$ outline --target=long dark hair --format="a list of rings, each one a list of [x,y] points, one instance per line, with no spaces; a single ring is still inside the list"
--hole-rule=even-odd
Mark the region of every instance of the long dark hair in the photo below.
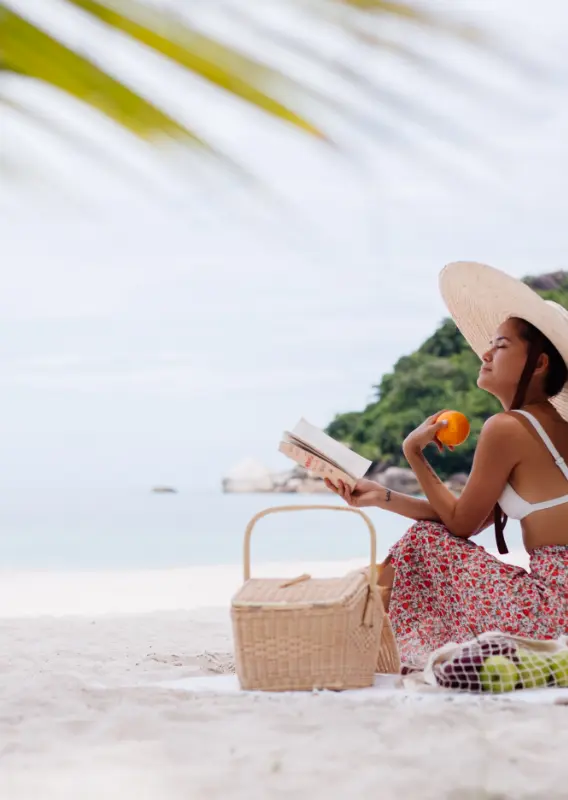
[[[517,325],[518,332],[522,339],[529,343],[527,357],[510,409],[520,409],[524,403],[528,387],[541,354],[547,354],[549,363],[544,383],[544,389],[547,396],[552,397],[560,392],[568,379],[568,369],[562,357],[554,345],[533,325],[525,320],[518,318],[512,318]],[[496,542],[499,553],[504,554],[509,553],[504,536],[504,530],[508,519],[497,502],[494,509],[494,522]]]

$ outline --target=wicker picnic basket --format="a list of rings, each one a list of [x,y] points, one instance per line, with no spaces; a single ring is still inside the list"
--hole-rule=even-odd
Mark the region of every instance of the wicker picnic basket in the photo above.
[[[264,510],[254,516],[247,526],[244,543],[244,584],[232,599],[231,614],[235,646],[236,671],[241,687],[248,690],[282,691],[323,689],[338,690],[371,686],[378,663],[381,671],[398,672],[400,665],[396,645],[377,585],[376,550],[376,533],[370,519],[358,509],[326,505],[274,507]],[[250,541],[253,528],[259,519],[269,514],[298,510],[332,510],[359,514],[368,526],[371,543],[370,570],[352,572],[344,577],[317,579],[305,574],[292,579],[273,578],[255,579],[250,576]]]

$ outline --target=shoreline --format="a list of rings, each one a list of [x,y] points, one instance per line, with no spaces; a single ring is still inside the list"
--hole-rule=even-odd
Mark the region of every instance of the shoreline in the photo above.
[[[157,612],[193,611],[200,609],[229,609],[231,598],[243,583],[242,564],[222,564],[211,566],[194,566],[163,569],[72,570],[0,569],[0,619],[73,616],[103,616],[117,614],[149,614]],[[361,557],[347,560],[331,561],[264,562],[253,566],[253,575],[260,577],[294,577],[305,572],[316,577],[333,577],[367,566],[368,559]],[[527,567],[528,557],[524,551],[514,550],[501,560]],[[496,556],[496,551],[488,550]]]

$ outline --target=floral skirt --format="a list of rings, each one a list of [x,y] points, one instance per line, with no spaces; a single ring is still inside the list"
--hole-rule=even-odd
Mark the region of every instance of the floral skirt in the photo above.
[[[497,630],[531,638],[550,639],[568,633],[568,546],[547,546],[535,549],[530,555],[530,573],[522,568],[504,563],[470,540],[453,536],[443,525],[430,522],[417,522],[390,551],[395,577],[390,600],[389,615],[398,644],[403,664],[419,668],[423,666],[430,652],[450,641],[460,643],[489,630]]]

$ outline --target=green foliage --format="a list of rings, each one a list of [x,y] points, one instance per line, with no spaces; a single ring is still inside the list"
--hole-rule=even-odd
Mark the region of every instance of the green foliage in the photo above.
[[[376,400],[360,412],[350,412],[336,416],[326,430],[331,436],[350,445],[353,449],[365,457],[398,466],[407,466],[400,447],[404,438],[428,416],[439,410],[449,408],[459,410],[467,416],[471,425],[471,433],[466,442],[454,451],[441,454],[432,446],[428,451],[429,460],[443,479],[457,472],[469,472],[478,436],[485,420],[502,409],[496,399],[476,387],[476,381],[479,370],[479,359],[471,349],[451,319],[445,319],[434,333],[413,353],[398,360],[392,372],[385,374],[376,388]],[[568,272],[524,279],[546,299],[552,300],[568,308]]]

